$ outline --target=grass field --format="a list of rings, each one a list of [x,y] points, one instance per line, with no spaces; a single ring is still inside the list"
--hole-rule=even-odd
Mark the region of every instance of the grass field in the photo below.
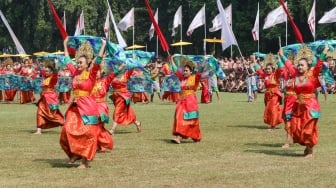
[[[118,127],[113,139],[115,144],[114,149],[105,153],[98,153],[88,169],[77,169],[75,165],[66,164],[68,159],[59,144],[60,127],[44,131],[42,135],[32,135],[36,128],[36,106],[31,104],[0,104],[0,159],[0,187],[149,187],[316,187],[335,187],[336,177],[336,150],[335,107],[336,99],[335,95],[329,95],[328,102],[321,102],[322,116],[319,122],[319,143],[314,150],[314,158],[303,158],[304,147],[296,144],[287,149],[280,148],[285,139],[284,125],[279,125],[275,131],[269,132],[262,121],[263,111],[263,97],[260,93],[257,103],[246,103],[246,94],[220,93],[221,101],[214,98],[214,102],[210,104],[200,104],[200,121],[203,138],[201,142],[197,143],[186,141],[179,145],[171,143],[171,130],[175,105],[167,102],[156,101],[150,104],[131,104],[142,123],[142,132],[137,134],[135,125],[124,127]],[[66,106],[62,106],[61,111],[65,112]],[[114,107],[110,103],[110,112]],[[110,124],[106,128],[112,128]]]

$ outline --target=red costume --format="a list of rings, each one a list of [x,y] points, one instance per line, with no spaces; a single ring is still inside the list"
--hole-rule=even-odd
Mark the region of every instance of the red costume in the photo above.
[[[57,73],[54,73],[49,76],[45,78],[44,79],[42,83],[42,91],[41,96],[38,102],[38,107],[36,116],[37,122],[37,128],[45,129],[54,128],[52,127],[62,126],[64,122],[64,118],[60,111],[58,107],[58,103],[57,94],[55,90],[55,89],[57,82],[57,77],[58,79]],[[42,72],[43,77],[44,76],[44,72]]]
[[[92,68],[88,71],[84,70],[85,71],[80,72],[75,68],[73,64],[69,63],[70,59],[67,55],[66,59],[67,67],[70,72],[73,79],[72,85],[73,91],[73,101],[68,108],[65,115],[66,119],[61,131],[60,142],[61,146],[70,159],[76,156],[80,156],[92,161],[96,153],[97,147],[97,139],[100,128],[98,124],[99,112],[95,101],[90,95],[95,82],[97,73],[100,68],[98,64],[94,63]]]
[[[273,128],[279,124],[283,123],[282,114],[282,110],[280,104],[282,98],[282,94],[279,88],[280,77],[282,72],[281,69],[277,69],[274,73],[268,74],[267,74],[261,69],[257,69],[257,73],[261,79],[264,79],[264,82],[266,90],[264,96],[265,109],[264,112],[264,123],[268,124],[269,125]]]
[[[297,95],[297,99],[293,106],[293,111],[291,121],[291,132],[293,139],[294,143],[299,143],[299,144],[311,147],[311,148],[317,144],[318,140],[318,130],[317,123],[320,116],[320,107],[314,93],[316,88],[320,87],[318,76],[322,68],[323,61],[319,60],[313,70],[308,70],[303,76],[303,80],[301,80],[299,76],[302,76],[296,70],[290,61],[286,61],[285,64],[291,74],[296,76],[294,88]]]

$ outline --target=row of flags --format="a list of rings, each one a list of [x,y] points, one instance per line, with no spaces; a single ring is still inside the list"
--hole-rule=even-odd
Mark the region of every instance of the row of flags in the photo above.
[[[267,29],[272,27],[278,24],[286,22],[287,22],[288,17],[289,18],[291,22],[292,17],[288,14],[287,3],[286,1],[284,4],[283,0],[279,1],[285,5],[283,7],[282,5],[268,13],[265,19],[265,23],[264,24],[263,29]],[[307,22],[309,26],[311,32],[315,40],[316,30],[316,15],[315,10],[316,4],[316,0],[314,0],[311,10],[309,14]],[[325,13],[322,18],[318,21],[319,24],[323,24],[336,22],[336,7],[331,10]],[[252,34],[255,41],[259,40],[259,4],[256,18],[254,26],[252,30]],[[294,26],[293,30],[298,30],[296,26]],[[293,23],[292,21],[291,24]]]

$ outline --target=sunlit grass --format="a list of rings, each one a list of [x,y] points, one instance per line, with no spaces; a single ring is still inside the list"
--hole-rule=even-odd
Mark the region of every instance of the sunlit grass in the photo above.
[[[175,105],[167,102],[156,101],[150,104],[132,104],[138,118],[142,123],[143,128],[141,133],[136,133],[136,127],[132,125],[125,127],[118,127],[114,138],[115,146],[113,150],[105,153],[97,153],[94,161],[90,163],[91,168],[83,170],[75,169],[76,165],[66,165],[67,158],[59,144],[60,128],[48,129],[41,135],[34,135],[36,121],[35,116],[37,106],[30,104],[0,104],[0,159],[0,187],[7,187],[334,187],[336,169],[334,163],[336,158],[335,127],[335,107],[336,97],[329,94],[328,103],[321,102],[322,116],[319,122],[319,132],[320,140],[314,151],[314,157],[310,159],[303,158],[303,147],[299,145],[292,145],[287,149],[280,148],[285,139],[284,125],[280,125],[275,131],[269,132],[262,121],[263,109],[263,96],[259,95],[258,101],[254,103],[247,103],[246,94],[221,93],[221,100],[214,99],[212,104],[199,104],[200,112],[200,121],[203,138],[201,142],[184,141],[180,146],[170,142]],[[62,113],[66,111],[66,106],[61,106]],[[111,123],[105,126],[111,129]],[[110,110],[112,110],[114,105],[110,104]]]

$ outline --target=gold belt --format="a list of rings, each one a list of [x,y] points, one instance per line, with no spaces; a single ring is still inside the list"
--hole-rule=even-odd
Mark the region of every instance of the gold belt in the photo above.
[[[298,94],[297,97],[298,95],[298,99],[304,99],[311,98],[315,97],[315,94]]]
[[[53,88],[43,88],[42,91],[45,92],[54,92],[56,90]]]
[[[266,92],[275,92],[277,89],[278,88],[266,88]]]
[[[89,96],[90,93],[87,91],[76,89],[74,90],[73,91],[73,96],[76,97]]]
[[[95,101],[98,102],[105,102],[105,98],[95,98]]]
[[[291,96],[297,95],[296,94],[296,92],[292,91],[288,91],[288,93],[286,90],[286,95]]]
[[[189,95],[194,93],[194,90],[182,90],[181,93],[182,97],[183,96]]]

